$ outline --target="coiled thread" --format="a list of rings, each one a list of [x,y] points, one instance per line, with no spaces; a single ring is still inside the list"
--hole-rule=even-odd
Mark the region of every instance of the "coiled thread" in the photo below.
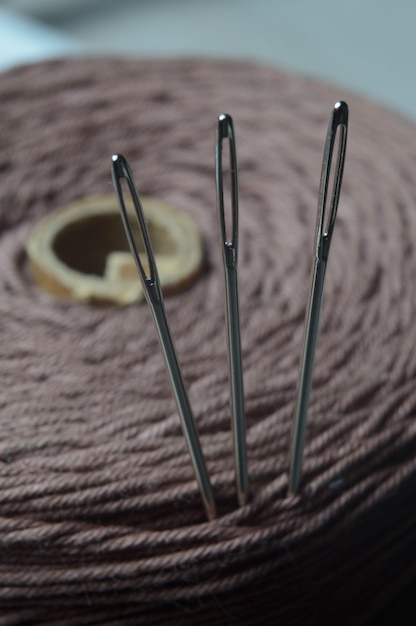
[[[213,624],[267,624],[279,618],[286,624],[360,623],[406,584],[415,570],[414,495],[416,467],[416,389],[415,312],[416,155],[415,128],[410,122],[365,100],[317,82],[246,63],[180,60],[136,61],[108,59],[51,61],[11,70],[0,78],[0,400],[0,624]],[[99,309],[57,301],[37,289],[28,277],[23,247],[30,227],[41,215],[79,197],[112,192],[109,159],[116,150],[129,158],[141,193],[156,196],[192,214],[206,241],[207,266],[202,279],[186,292],[165,302],[221,515],[214,523],[206,522],[150,314],[145,305]],[[343,190],[328,268],[309,415],[301,494],[287,497],[288,451],[310,271],[321,157],[329,112],[339,97],[348,101],[352,115]],[[240,300],[247,417],[247,445],[251,492],[250,504],[238,510],[235,502],[221,261],[217,243],[213,150],[216,115],[223,111],[233,114],[238,140],[240,195]]]

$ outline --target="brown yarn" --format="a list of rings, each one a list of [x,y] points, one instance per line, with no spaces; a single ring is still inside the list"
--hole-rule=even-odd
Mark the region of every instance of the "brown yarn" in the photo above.
[[[0,624],[275,624],[359,624],[402,589],[416,570],[413,495],[416,487],[416,375],[415,326],[416,131],[412,123],[374,104],[321,83],[246,63],[179,60],[137,61],[133,60],[61,60],[13,69],[0,77],[0,363],[1,375],[0,456]],[[149,311],[145,305],[100,309],[57,301],[37,289],[28,277],[23,249],[30,226],[44,213],[79,197],[112,192],[109,159],[114,151],[128,156],[141,192],[175,204],[195,217],[205,239],[209,263],[203,278],[185,293],[165,301],[221,514],[217,521],[206,522]],[[288,448],[309,280],[321,158],[328,117],[333,103],[341,97],[350,103],[351,123],[344,185],[329,263],[309,414],[301,494],[287,497]],[[251,501],[242,510],[236,507],[231,441],[221,259],[218,251],[212,144],[217,113],[232,113],[237,133],[240,176],[240,285]]]

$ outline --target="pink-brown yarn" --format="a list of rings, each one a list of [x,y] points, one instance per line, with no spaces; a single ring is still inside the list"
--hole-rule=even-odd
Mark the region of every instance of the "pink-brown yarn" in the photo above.
[[[416,569],[414,494],[416,486],[416,289],[416,129],[412,123],[374,104],[324,84],[246,63],[192,60],[145,61],[82,59],[47,62],[14,69],[0,76],[0,624],[82,625],[87,624],[360,624],[407,584]],[[203,277],[186,292],[165,301],[220,512],[215,522],[206,521],[151,317],[145,304],[122,308],[93,308],[53,299],[31,284],[23,248],[30,228],[40,216],[77,198],[111,192],[110,155],[120,151],[129,159],[141,193],[164,199],[195,217],[206,243],[207,265]],[[350,131],[344,184],[328,269],[310,406],[301,493],[287,496],[288,451],[312,255],[319,174],[327,123],[334,102],[342,97],[350,104]],[[251,497],[248,505],[237,509],[233,471],[221,258],[217,244],[213,150],[216,115],[230,112],[236,125],[240,179],[240,297],[247,419],[247,439]]]

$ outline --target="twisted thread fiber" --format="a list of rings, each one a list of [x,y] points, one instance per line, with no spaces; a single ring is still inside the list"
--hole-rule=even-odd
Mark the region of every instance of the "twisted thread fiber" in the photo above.
[[[49,62],[13,69],[0,78],[0,624],[271,624],[360,624],[407,583],[415,570],[416,406],[415,296],[416,250],[416,129],[410,122],[372,103],[317,82],[251,64],[218,61],[81,59]],[[207,523],[149,312],[145,305],[98,309],[53,299],[31,284],[23,248],[30,228],[45,213],[83,196],[111,193],[110,155],[123,152],[130,161],[141,192],[164,200],[194,216],[205,240],[207,263],[203,276],[188,291],[165,301],[220,512],[218,520]],[[300,494],[287,496],[288,452],[311,263],[320,167],[328,117],[336,99],[350,102],[351,124],[343,192],[331,250],[316,357]],[[237,135],[240,178],[240,302],[247,419],[247,442],[251,497],[248,506],[237,508],[234,485],[221,259],[217,244],[213,152],[215,121],[220,112],[233,114]]]

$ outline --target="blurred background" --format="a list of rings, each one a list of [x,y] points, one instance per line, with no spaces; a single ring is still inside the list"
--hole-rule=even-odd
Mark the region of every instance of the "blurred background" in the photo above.
[[[22,63],[71,54],[105,54],[139,56],[210,56],[239,58],[263,62],[328,81],[370,97],[416,119],[416,83],[414,76],[416,53],[416,0],[257,0],[0,0],[0,70]]]

